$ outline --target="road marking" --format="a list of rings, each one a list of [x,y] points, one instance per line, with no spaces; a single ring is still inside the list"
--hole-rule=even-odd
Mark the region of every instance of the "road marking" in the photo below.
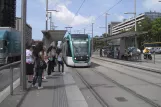
[[[4,90],[0,92],[0,103],[6,98],[10,95],[10,86],[8,86],[8,87],[4,89]],[[20,78],[18,78],[13,84],[13,89],[17,88],[20,84]]]

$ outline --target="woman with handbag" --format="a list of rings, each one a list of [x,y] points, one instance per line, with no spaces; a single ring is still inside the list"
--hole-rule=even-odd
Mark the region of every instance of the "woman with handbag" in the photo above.
[[[43,88],[42,85],[42,75],[45,68],[46,70],[47,65],[45,61],[44,62],[43,50],[42,45],[38,45],[37,48],[34,53],[35,57],[35,65],[34,63],[35,69],[35,73],[33,81],[32,87],[34,87],[38,79],[38,89],[42,89]],[[40,50],[41,48],[41,52]]]

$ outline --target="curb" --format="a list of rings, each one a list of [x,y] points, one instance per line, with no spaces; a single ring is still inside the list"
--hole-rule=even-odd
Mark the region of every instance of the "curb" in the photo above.
[[[16,107],[21,107],[22,103],[26,97],[31,88],[31,85],[24,93],[24,94],[18,103]]]
[[[126,66],[140,69],[148,71],[153,72],[160,74],[161,74],[161,71],[157,69],[149,68],[142,66],[138,66],[130,64],[120,63],[122,62],[112,61],[107,59],[103,59],[95,57],[91,57],[93,58],[101,60],[110,62],[122,65]]]
[[[20,84],[20,79],[19,77],[16,81],[15,80],[13,84],[14,86],[13,85],[14,90],[12,91],[17,91],[14,93],[19,95],[19,98],[16,100],[11,100],[15,98],[15,96],[10,95],[10,86],[9,86],[6,88],[1,92],[0,93],[0,106],[4,107],[9,106],[11,105],[7,105],[10,104],[15,103],[11,106],[13,107],[20,107],[22,103],[26,97],[31,88],[31,86],[30,84],[26,91],[22,91],[20,87],[21,87]],[[1,104],[2,102],[2,106]],[[6,104],[7,102],[8,104]]]
[[[4,90],[0,92],[0,103],[4,101],[10,94],[10,86],[8,86],[8,87],[4,89]],[[13,86],[13,90],[17,88],[20,84],[20,78],[18,78],[15,82],[14,80]]]

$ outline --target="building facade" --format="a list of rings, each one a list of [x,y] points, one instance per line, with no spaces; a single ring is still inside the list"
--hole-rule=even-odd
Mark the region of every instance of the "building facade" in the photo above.
[[[25,30],[26,43],[30,43],[32,40],[32,27],[28,24],[26,24],[26,32]],[[22,28],[21,25],[22,27],[21,22],[21,18],[16,18],[16,30],[21,31],[22,31],[21,28]]]
[[[0,0],[0,27],[10,27],[15,28],[15,24],[16,10],[16,0]]]
[[[112,35],[112,30],[113,26],[114,26],[122,22],[110,22],[112,23],[108,24],[108,34],[111,35]]]
[[[120,33],[124,31],[128,31],[129,30],[135,26],[135,19],[133,18],[129,18],[131,19],[128,19],[122,22],[111,27],[109,28],[113,30],[110,31],[112,31],[111,35],[115,35]],[[140,21],[144,19],[146,18],[144,17],[147,17],[151,19],[152,20],[156,19],[157,18],[161,17],[161,13],[157,12],[146,12],[143,14],[141,14],[136,17],[137,24],[138,23],[142,22]]]

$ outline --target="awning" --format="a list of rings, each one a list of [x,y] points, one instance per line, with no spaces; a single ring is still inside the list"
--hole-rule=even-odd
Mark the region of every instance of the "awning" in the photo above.
[[[44,35],[44,37],[52,39],[52,41],[62,41],[65,34],[66,34],[67,30],[49,30],[45,31],[47,30],[42,30],[42,32]]]
[[[123,33],[115,35],[110,36],[106,38],[101,39],[98,41],[106,41],[110,40],[117,39],[125,37],[132,37],[139,36],[141,34],[146,34],[148,32],[127,32]]]

